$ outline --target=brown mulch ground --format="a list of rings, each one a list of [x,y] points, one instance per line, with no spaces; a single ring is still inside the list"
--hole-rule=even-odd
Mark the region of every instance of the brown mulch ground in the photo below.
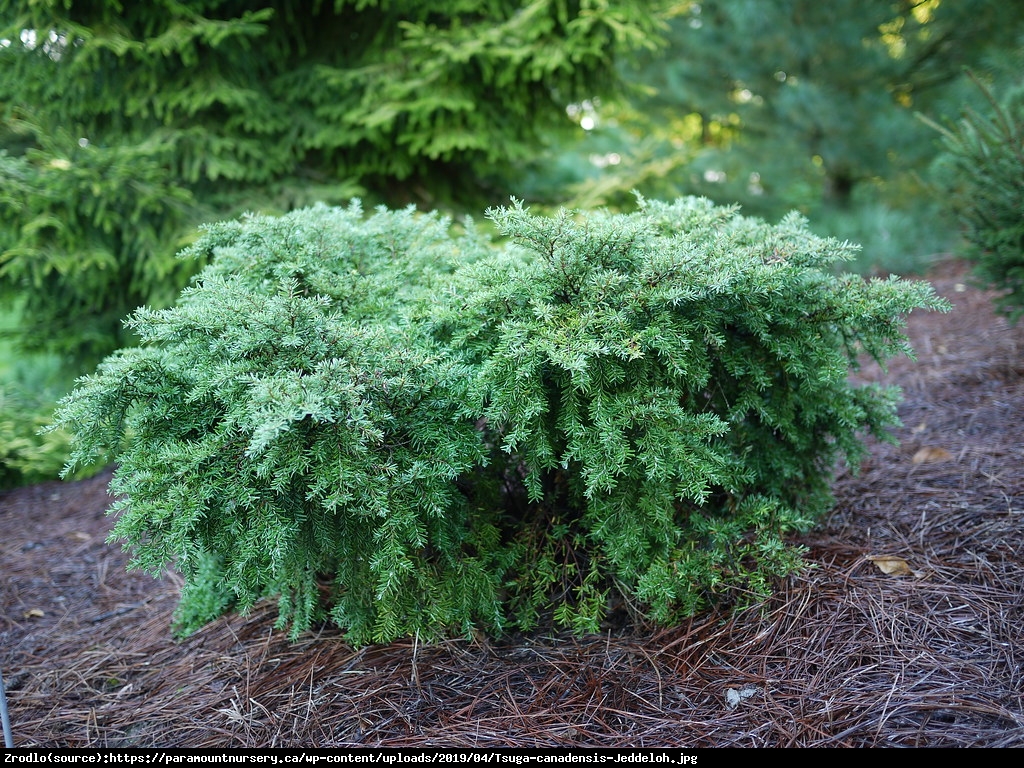
[[[51,483],[0,493],[0,658],[17,746],[629,747],[826,746],[1023,747],[1024,743],[1024,322],[1013,329],[991,312],[991,295],[971,287],[960,264],[946,262],[929,278],[956,306],[951,314],[913,313],[908,328],[920,362],[895,361],[885,377],[872,368],[862,375],[901,384],[905,391],[899,447],[876,444],[858,477],[843,473],[836,479],[837,507],[818,532],[804,538],[813,568],[784,582],[772,601],[736,615],[707,613],[676,629],[616,631],[582,638],[540,635],[503,641],[451,641],[429,647],[410,641],[355,650],[329,630],[292,644],[273,628],[274,605],[217,622],[182,643],[171,641],[168,627],[180,583],[125,572],[126,555],[104,541],[112,522],[105,517],[107,475],[76,483]],[[879,556],[902,558],[911,573],[885,575]]]

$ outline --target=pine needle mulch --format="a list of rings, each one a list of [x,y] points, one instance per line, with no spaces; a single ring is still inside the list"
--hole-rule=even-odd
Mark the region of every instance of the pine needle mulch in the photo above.
[[[962,265],[947,261],[929,277],[956,306],[951,314],[914,313],[907,325],[920,362],[895,361],[886,375],[869,366],[860,376],[900,384],[905,390],[899,447],[876,443],[858,476],[844,471],[836,479],[837,506],[819,530],[804,538],[811,568],[783,582],[771,600],[738,613],[707,613],[671,630],[620,627],[582,638],[541,633],[498,640],[455,640],[429,646],[412,639],[380,647],[352,648],[327,629],[291,645],[274,627],[274,605],[219,621],[179,644],[170,639],[169,623],[180,585],[172,574],[158,580],[124,571],[125,553],[106,543],[106,475],[77,483],[50,483],[0,494],[0,658],[17,746],[366,747],[1024,747],[1024,323],[1012,328],[992,313],[989,293],[972,288]]]

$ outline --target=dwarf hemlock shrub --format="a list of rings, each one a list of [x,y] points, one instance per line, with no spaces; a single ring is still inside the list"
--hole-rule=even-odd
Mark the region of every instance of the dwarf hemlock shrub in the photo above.
[[[504,240],[496,244],[470,226],[460,233],[438,215],[316,207],[277,218],[256,216],[208,226],[187,253],[210,261],[173,309],[137,311],[128,322],[143,344],[111,355],[62,402],[54,421],[74,434],[73,464],[114,456],[115,531],[134,552],[133,565],[158,574],[171,562],[186,575],[178,627],[190,631],[234,605],[244,609],[267,595],[279,598],[281,623],[295,635],[327,619],[360,643],[552,624],[582,632],[596,630],[611,609],[622,605],[636,617],[668,624],[713,603],[766,595],[773,579],[801,567],[801,552],[785,536],[809,528],[830,506],[829,484],[836,460],[860,461],[865,430],[885,439],[896,420],[897,391],[848,381],[862,353],[881,361],[910,350],[901,328],[910,310],[943,308],[928,284],[835,275],[834,262],[849,256],[853,246],[813,236],[797,215],[771,225],[695,198],[670,203],[641,200],[638,212],[533,215],[517,203],[488,213]]]

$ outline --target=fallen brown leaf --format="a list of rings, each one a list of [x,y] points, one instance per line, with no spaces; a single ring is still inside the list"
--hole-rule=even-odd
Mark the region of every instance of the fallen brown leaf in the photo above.
[[[918,450],[912,458],[912,463],[915,464],[944,462],[953,459],[952,454],[944,448],[931,446],[927,446]]]
[[[866,559],[874,563],[877,568],[883,573],[887,575],[900,576],[913,576],[916,578],[922,578],[925,572],[913,570],[905,559],[899,557],[888,555],[865,555]]]

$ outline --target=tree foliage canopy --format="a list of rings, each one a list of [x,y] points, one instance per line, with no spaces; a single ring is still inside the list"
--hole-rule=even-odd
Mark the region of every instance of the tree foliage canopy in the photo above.
[[[565,103],[614,87],[616,57],[654,42],[659,26],[656,2],[576,0],[453,2],[366,0],[243,2],[236,0],[170,0],[148,3],[1,0],[0,5],[0,223],[0,292],[23,299],[28,347],[56,347],[65,354],[105,352],[124,339],[120,319],[141,303],[165,304],[187,281],[185,266],[172,258],[200,221],[249,210],[284,211],[318,201],[337,202],[361,194],[393,203],[473,205],[507,199],[507,176],[550,136],[571,127],[564,114]]]
[[[915,120],[914,113],[959,112],[959,100],[973,98],[962,72],[964,67],[1016,75],[1007,52],[1019,49],[1024,38],[1024,5],[996,0],[949,2],[943,0],[712,0],[677,3],[663,49],[641,54],[642,61],[630,69],[630,78],[647,89],[647,97],[635,100],[630,110],[613,104],[601,108],[610,135],[604,143],[595,135],[589,153],[619,152],[624,162],[604,168],[601,181],[581,195],[581,200],[603,203],[625,201],[634,187],[651,196],[704,195],[721,202],[741,202],[746,210],[776,217],[796,207],[807,213],[822,205],[849,206],[859,191],[899,206],[909,191],[923,197],[927,192],[910,178],[913,172],[923,172],[936,150],[934,137]]]
[[[963,251],[975,264],[976,274],[988,285],[1003,292],[996,299],[997,306],[1015,322],[1024,314],[1024,79],[999,98],[981,82],[977,83],[989,102],[985,111],[966,110],[959,121],[946,127],[931,123],[942,133],[946,150],[937,160],[938,173],[949,208],[961,221],[966,246]]]

